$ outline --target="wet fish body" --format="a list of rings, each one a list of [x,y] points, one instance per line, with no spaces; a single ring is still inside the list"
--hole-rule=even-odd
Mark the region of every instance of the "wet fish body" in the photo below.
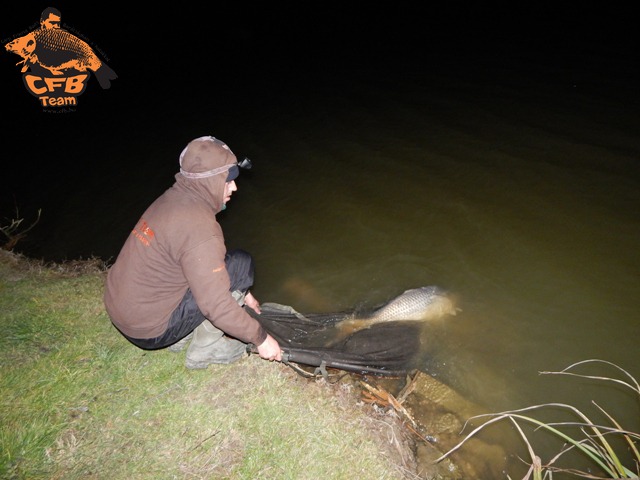
[[[371,321],[380,322],[400,320],[425,320],[438,317],[449,314],[456,315],[456,309],[452,299],[445,291],[436,286],[428,286],[407,290],[381,307],[375,310],[370,318]]]
[[[426,286],[407,290],[384,305],[374,310],[371,314],[364,317],[355,317],[341,321],[338,325],[343,330],[347,329],[351,332],[366,328],[379,323],[395,321],[426,321],[438,319],[448,315],[456,315],[459,310],[456,306],[455,301],[449,293],[437,286]]]

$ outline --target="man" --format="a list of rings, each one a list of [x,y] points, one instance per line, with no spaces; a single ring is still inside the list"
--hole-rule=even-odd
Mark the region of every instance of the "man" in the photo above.
[[[211,364],[232,363],[246,354],[247,343],[254,344],[261,358],[280,361],[282,353],[278,342],[251,316],[243,308],[243,304],[260,314],[259,304],[249,290],[253,283],[253,259],[243,250],[226,251],[222,229],[216,219],[216,214],[223,210],[237,188],[235,181],[240,171],[237,158],[225,143],[210,135],[192,140],[180,154],[180,172],[175,175],[176,182],[151,204],[139,220],[108,273],[104,296],[105,306],[114,326],[132,343],[143,349],[158,349],[168,347],[175,352],[191,339],[186,356],[186,367],[192,369],[205,368]]]
[[[46,29],[53,29],[60,28],[61,22],[61,15],[60,11],[52,7],[47,7],[41,14],[40,22],[41,28]]]

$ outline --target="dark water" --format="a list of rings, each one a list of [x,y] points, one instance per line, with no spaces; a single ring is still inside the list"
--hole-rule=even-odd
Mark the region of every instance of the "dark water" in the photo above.
[[[409,22],[393,42],[378,34],[347,35],[347,18],[338,24],[337,41],[329,43],[332,27],[309,27],[316,35],[306,39],[302,25],[277,39],[255,19],[242,25],[244,34],[228,26],[210,37],[201,12],[180,11],[178,23],[193,22],[193,28],[156,41],[157,51],[132,50],[119,36],[108,55],[119,76],[110,90],[88,89],[75,113],[43,114],[21,85],[14,58],[2,57],[3,88],[11,97],[9,115],[4,115],[2,218],[13,218],[16,205],[26,226],[40,208],[43,217],[16,249],[38,258],[58,260],[95,256],[112,261],[139,215],[153,199],[172,184],[180,151],[190,139],[211,133],[254,161],[254,169],[241,177],[236,194],[220,218],[230,248],[243,247],[252,252],[258,264],[255,294],[259,299],[292,305],[300,311],[330,311],[381,303],[409,288],[434,284],[451,290],[460,298],[461,314],[433,325],[424,345],[431,371],[490,412],[549,402],[566,402],[589,411],[594,398],[631,431],[640,429],[638,396],[616,384],[542,375],[537,372],[561,369],[577,361],[595,358],[615,363],[639,380],[640,296],[640,158],[638,69],[623,38],[610,32],[578,38],[561,29],[524,36],[500,37],[494,30],[480,42],[442,24],[429,34]],[[120,27],[135,43],[142,19],[134,16]],[[112,32],[102,24],[95,34],[104,50],[109,50]],[[598,374],[619,377],[615,370],[593,367]],[[30,24],[25,18],[12,34]]]

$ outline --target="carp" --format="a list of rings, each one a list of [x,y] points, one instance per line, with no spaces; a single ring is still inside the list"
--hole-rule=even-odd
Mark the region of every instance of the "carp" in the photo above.
[[[361,317],[355,314],[335,325],[345,333],[352,333],[379,323],[397,321],[428,321],[442,318],[447,315],[456,315],[460,310],[456,305],[456,301],[449,293],[437,286],[426,286],[407,290],[401,294],[380,307],[376,308],[371,314]]]
[[[110,87],[110,80],[118,78],[113,70],[100,60],[87,43],[65,30],[58,28],[39,28],[4,45],[5,49],[20,56],[24,59],[20,62],[24,64],[20,72],[24,73],[30,66],[37,65],[49,71],[54,75],[62,75],[65,70],[73,69],[80,72],[93,71],[99,83],[104,90]]]

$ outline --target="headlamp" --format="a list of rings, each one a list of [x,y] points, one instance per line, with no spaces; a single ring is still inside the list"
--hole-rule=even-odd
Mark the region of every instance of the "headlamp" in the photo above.
[[[229,166],[228,174],[226,181],[229,182],[236,179],[240,172],[240,168],[245,169],[251,169],[252,165],[251,161],[248,157],[244,157],[242,160],[236,163]]]
[[[252,168],[252,164],[251,160],[247,157],[244,157],[240,162],[239,160],[238,165],[240,168],[247,169],[247,170]]]

